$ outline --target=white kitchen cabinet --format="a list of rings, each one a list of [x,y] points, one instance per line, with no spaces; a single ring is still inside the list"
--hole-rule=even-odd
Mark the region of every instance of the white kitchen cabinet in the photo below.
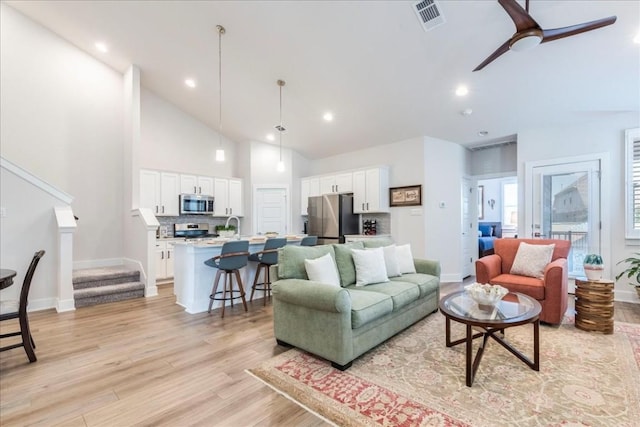
[[[173,246],[173,242],[168,242],[156,241],[156,280],[171,278],[174,276]]]
[[[351,192],[353,191],[353,174],[350,172],[347,172],[334,175],[328,175],[320,177],[320,194],[329,194]]]
[[[389,212],[389,177],[388,168],[383,167],[361,170],[353,172],[354,213],[376,213]]]
[[[148,170],[141,170],[140,175],[140,207],[150,208],[154,214],[158,216],[179,216],[179,194],[180,190],[178,174],[174,173]]]
[[[215,199],[214,204],[214,216],[228,216],[232,215],[239,216],[243,216],[243,201],[242,180],[237,178],[214,178],[214,195]]]
[[[307,215],[308,203],[308,198],[311,197],[320,195],[320,179],[317,177],[311,177],[307,178],[303,178],[301,181],[301,197],[300,201],[301,205],[301,215]]]
[[[180,192],[184,194],[193,194],[213,196],[214,194],[214,178],[212,177],[189,175],[180,174]]]

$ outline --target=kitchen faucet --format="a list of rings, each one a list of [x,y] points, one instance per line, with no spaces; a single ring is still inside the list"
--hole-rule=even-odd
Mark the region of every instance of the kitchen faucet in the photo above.
[[[228,227],[231,219],[235,219],[237,222],[237,235],[239,240],[240,238],[240,221],[238,217],[236,216],[229,216],[226,222],[225,227]]]

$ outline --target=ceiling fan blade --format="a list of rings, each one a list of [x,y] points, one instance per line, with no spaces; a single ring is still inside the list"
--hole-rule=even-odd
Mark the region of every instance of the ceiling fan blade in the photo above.
[[[473,70],[474,72],[482,69],[487,65],[509,50],[510,40],[508,40],[502,45],[486,59],[479,65]]]
[[[516,26],[517,32],[534,28],[540,28],[539,24],[534,20],[522,6],[515,0],[497,0],[511,18]]]
[[[613,24],[618,17],[615,16],[605,18],[576,25],[560,28],[543,30],[543,38],[541,43],[543,43],[559,39],[571,36],[596,29]]]

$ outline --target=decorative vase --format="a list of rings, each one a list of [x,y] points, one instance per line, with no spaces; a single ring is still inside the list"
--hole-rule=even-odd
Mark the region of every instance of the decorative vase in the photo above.
[[[604,267],[603,261],[601,256],[597,254],[590,254],[585,256],[583,264],[583,267],[588,280],[592,281],[596,281],[602,279]]]

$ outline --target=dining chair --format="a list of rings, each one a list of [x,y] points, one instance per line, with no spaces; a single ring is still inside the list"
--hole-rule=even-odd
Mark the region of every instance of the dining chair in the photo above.
[[[221,317],[224,318],[226,301],[230,301],[232,307],[234,299],[241,298],[245,311],[248,311],[245,296],[244,288],[239,270],[248,264],[249,251],[248,250],[249,242],[245,240],[241,241],[228,241],[223,244],[220,254],[203,262],[208,266],[217,269],[211,294],[208,310],[210,314],[214,300],[222,301],[222,310]],[[224,282],[222,291],[217,290],[221,278],[224,273]],[[233,279],[235,275],[236,281],[237,289],[233,289]],[[219,298],[217,294],[223,294]]]
[[[27,312],[28,296],[33,276],[37,266],[40,260],[45,253],[43,249],[34,254],[26,274],[23,282],[19,300],[14,300],[0,301],[0,321],[15,319],[19,320],[20,331],[3,334],[0,335],[0,339],[17,336],[21,336],[21,342],[14,344],[0,347],[0,351],[4,351],[20,347],[24,348],[30,362],[38,361],[34,351],[36,346],[30,331]]]
[[[303,237],[300,243],[300,246],[313,246],[317,245],[318,236],[306,236],[304,237]]]
[[[263,250],[250,255],[249,260],[258,263],[256,272],[251,290],[250,301],[252,301],[254,294],[256,290],[264,292],[264,296],[263,305],[266,305],[267,298],[271,296],[271,290],[270,267],[278,263],[278,249],[286,245],[288,239],[284,238],[271,238],[266,240]],[[259,282],[261,272],[264,272],[264,282]]]

